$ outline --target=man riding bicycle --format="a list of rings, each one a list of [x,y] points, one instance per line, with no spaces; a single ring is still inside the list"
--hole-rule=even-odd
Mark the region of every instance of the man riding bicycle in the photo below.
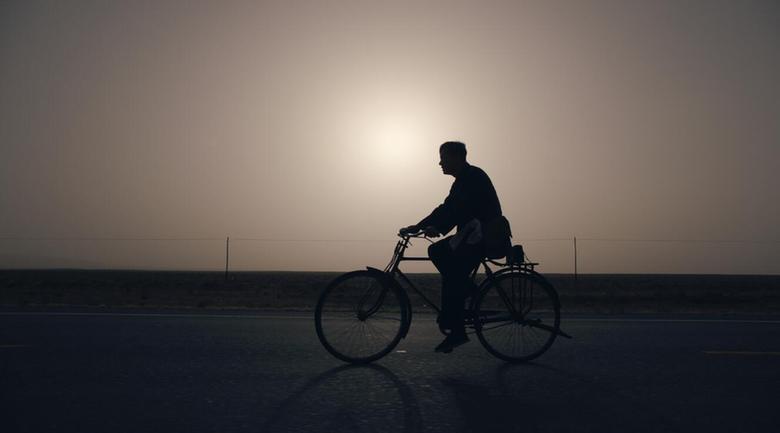
[[[493,258],[502,257],[510,246],[510,232],[507,220],[503,217],[499,200],[490,178],[482,169],[469,164],[466,160],[467,151],[464,142],[449,141],[439,145],[440,165],[444,174],[454,176],[455,180],[445,201],[418,223],[401,229],[401,234],[424,231],[427,236],[437,237],[447,233],[457,226],[456,234],[434,243],[428,249],[429,256],[442,276],[442,306],[439,322],[440,327],[451,330],[449,334],[436,348],[437,352],[449,353],[456,347],[469,341],[465,331],[464,318],[464,300],[474,288],[468,276],[485,256]]]

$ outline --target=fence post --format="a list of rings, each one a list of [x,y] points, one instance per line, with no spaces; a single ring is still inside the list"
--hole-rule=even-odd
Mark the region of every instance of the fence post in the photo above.
[[[225,278],[226,282],[228,280],[229,260],[229,235],[226,239],[226,253],[225,272]]]
[[[575,235],[573,239],[574,247],[574,272],[575,288],[577,283],[578,277],[578,260],[577,241],[576,237]]]

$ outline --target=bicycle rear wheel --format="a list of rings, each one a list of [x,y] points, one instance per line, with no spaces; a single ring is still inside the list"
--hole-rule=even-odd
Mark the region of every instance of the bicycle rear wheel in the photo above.
[[[475,311],[474,326],[479,340],[490,353],[499,358],[511,362],[524,362],[536,358],[548,350],[557,336],[560,324],[560,306],[557,294],[552,286],[541,276],[519,272],[512,272],[498,276],[483,289],[475,303]]]
[[[368,271],[355,271],[339,276],[327,286],[320,297],[315,312],[315,325],[318,337],[326,350],[338,359],[351,363],[368,363],[383,357],[393,349],[401,339],[403,327],[406,322],[408,312],[397,287],[387,284],[376,274]]]

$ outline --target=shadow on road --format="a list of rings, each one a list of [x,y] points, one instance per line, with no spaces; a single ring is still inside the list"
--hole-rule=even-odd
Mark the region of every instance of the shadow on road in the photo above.
[[[295,431],[320,432],[353,432],[358,431],[387,432],[417,432],[423,430],[419,408],[413,392],[388,369],[378,365],[345,365],[326,371],[310,380],[284,400],[262,426],[260,431],[265,433]]]
[[[522,365],[502,364],[495,371],[495,383],[477,383],[461,378],[444,378],[441,383],[452,392],[463,424],[459,431],[478,432],[488,432],[499,431],[508,433],[533,432],[540,431],[540,427],[545,425],[545,408],[541,407],[541,401],[525,395],[517,388],[518,383],[508,373],[525,374],[530,370],[545,368],[532,363]]]
[[[540,364],[528,363],[524,364],[503,364],[496,369],[494,383],[479,382],[476,378],[444,378],[441,383],[451,390],[461,418],[461,428],[457,431],[472,432],[499,432],[526,433],[556,431],[605,432],[623,432],[678,431],[674,421],[653,407],[648,407],[637,394],[641,394],[643,390],[621,390],[575,373]]]
[[[388,369],[379,365],[354,366],[346,365],[328,370],[309,380],[283,400],[261,426],[259,431],[273,433],[298,431],[313,432],[421,432],[432,428],[437,431],[524,433],[557,431],[606,432],[623,432],[680,431],[677,424],[656,408],[649,407],[640,396],[643,389],[621,389],[597,379],[542,364],[500,364],[491,376],[478,373],[446,377],[430,378],[442,385],[423,393],[433,399],[424,401],[425,411],[421,410],[413,389]]]

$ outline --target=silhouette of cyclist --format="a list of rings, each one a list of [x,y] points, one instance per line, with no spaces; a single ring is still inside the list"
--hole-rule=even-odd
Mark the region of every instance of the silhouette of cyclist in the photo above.
[[[466,162],[466,146],[463,142],[449,141],[439,145],[440,165],[444,174],[454,176],[455,180],[445,201],[417,224],[400,229],[401,234],[424,232],[427,236],[436,237],[447,234],[457,225],[457,233],[431,244],[428,249],[428,255],[442,276],[442,308],[438,321],[441,328],[450,331],[446,338],[434,349],[438,352],[449,353],[456,347],[469,341],[465,331],[464,318],[464,300],[476,289],[468,276],[486,255],[496,258],[505,254],[488,252],[485,248],[495,249],[495,245],[508,248],[510,244],[509,226],[502,214],[500,203],[490,177],[481,169]]]

